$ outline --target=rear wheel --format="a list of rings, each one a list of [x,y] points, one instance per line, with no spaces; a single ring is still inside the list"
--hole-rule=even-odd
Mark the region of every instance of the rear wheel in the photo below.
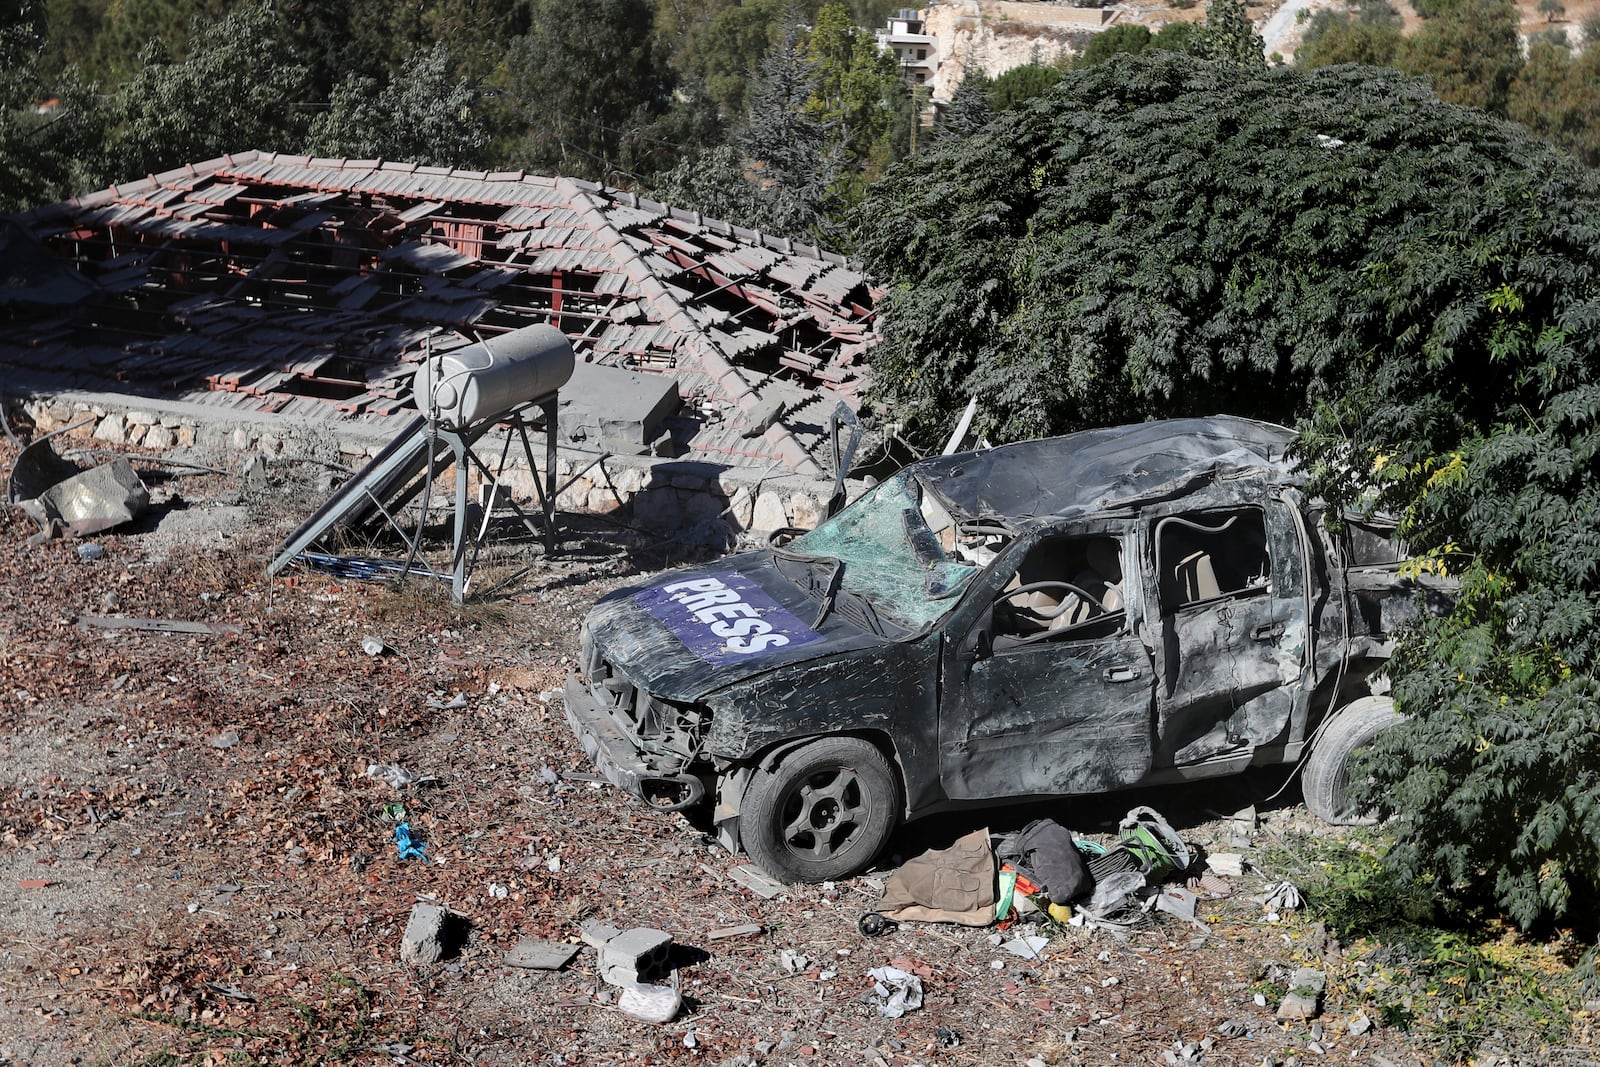
[[[1322,820],[1334,825],[1360,825],[1373,823],[1375,819],[1369,813],[1352,810],[1348,797],[1350,756],[1402,719],[1389,698],[1373,696],[1357,700],[1336,712],[1321,731],[1302,772],[1302,792],[1308,808]]]
[[[866,867],[886,845],[900,818],[899,782],[885,756],[871,743],[855,737],[832,737],[815,740],[785,755],[772,770],[757,769],[741,804],[740,837],[745,850],[764,869],[785,882],[820,882],[844,877]]]

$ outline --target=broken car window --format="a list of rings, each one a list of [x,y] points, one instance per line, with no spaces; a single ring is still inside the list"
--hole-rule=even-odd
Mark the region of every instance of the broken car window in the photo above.
[[[1029,550],[997,601],[993,624],[996,638],[1016,637],[1025,642],[1044,637],[1078,639],[1108,636],[1121,630],[1124,616],[1123,575],[1120,545],[1114,536],[1047,538]]]
[[[1268,588],[1271,576],[1264,513],[1255,507],[1228,511],[1203,512],[1163,518],[1156,524],[1157,562],[1164,615],[1183,607],[1227,596],[1243,595]]]
[[[941,616],[979,568],[951,557],[959,545],[959,529],[943,506],[924,507],[924,499],[931,497],[909,472],[902,472],[870,490],[838,515],[786,545],[784,555],[829,558],[840,562],[839,590],[866,599],[879,615],[910,631],[920,631]]]

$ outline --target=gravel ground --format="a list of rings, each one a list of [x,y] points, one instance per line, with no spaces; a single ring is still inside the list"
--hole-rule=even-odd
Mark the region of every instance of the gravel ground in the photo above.
[[[1256,902],[1275,872],[1249,870],[1200,903],[1202,927],[1157,914],[1127,940],[1051,923],[1005,930],[1049,937],[1044,957],[1025,961],[995,945],[992,931],[916,924],[867,940],[855,924],[874,904],[887,871],[765,898],[728,877],[745,862],[716,848],[692,820],[649,812],[597,781],[565,724],[556,694],[575,655],[579,622],[596,596],[663,562],[661,543],[596,517],[571,517],[562,554],[512,578],[505,596],[456,610],[437,589],[262,572],[284,530],[320,502],[314,471],[281,466],[262,479],[146,468],[156,507],[137,527],[96,537],[104,558],[82,560],[75,542],[26,543],[34,528],[17,511],[0,512],[0,718],[6,738],[0,780],[0,911],[11,917],[0,951],[0,1064],[136,1063],[769,1064],[1279,1063],[1320,1061],[1432,1063],[1405,1032],[1351,1021],[1375,1018],[1356,961],[1318,926]],[[1292,798],[1268,800],[1281,775],[1069,805],[935,819],[903,831],[892,850],[904,857],[983,825],[1006,831],[1048,812],[1084,832],[1105,832],[1136,802],[1156,805],[1195,847],[1240,852],[1257,863],[1311,824]],[[525,937],[573,942],[585,918],[668,931],[685,1007],[671,1023],[653,1026],[621,1014],[589,948],[558,972],[510,968],[503,956]],[[401,933],[418,900],[443,903],[471,924],[458,957],[419,969],[400,962]],[[1329,983],[1318,1020],[1276,1023],[1278,993],[1302,965],[1326,971]],[[924,1006],[896,1020],[882,1017],[867,970],[887,964],[921,977]],[[172,633],[81,624],[82,616],[204,621],[217,633]],[[388,763],[433,780],[396,790],[366,769]],[[427,857],[401,859],[393,836],[402,818]],[[1254,803],[1262,815],[1257,829],[1217,817]],[[377,657],[361,648],[370,635],[387,646]],[[488,565],[512,575],[512,557]]]

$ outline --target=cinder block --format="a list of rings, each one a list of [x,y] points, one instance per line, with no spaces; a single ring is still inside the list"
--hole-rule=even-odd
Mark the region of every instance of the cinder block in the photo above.
[[[654,982],[670,973],[669,960],[672,944],[672,935],[659,930],[647,928],[632,928],[608,940],[598,951],[602,978],[611,984],[626,985]]]

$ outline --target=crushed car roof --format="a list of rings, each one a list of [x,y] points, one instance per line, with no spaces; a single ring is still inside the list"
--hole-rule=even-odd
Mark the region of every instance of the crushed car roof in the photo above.
[[[1171,495],[1174,491],[1229,471],[1258,471],[1272,480],[1291,480],[1296,465],[1285,456],[1296,435],[1290,429],[1273,424],[1229,416],[1158,421],[1075,433],[931,459],[918,468],[919,481],[963,517],[1016,521],[1110,507],[1127,507]]]

